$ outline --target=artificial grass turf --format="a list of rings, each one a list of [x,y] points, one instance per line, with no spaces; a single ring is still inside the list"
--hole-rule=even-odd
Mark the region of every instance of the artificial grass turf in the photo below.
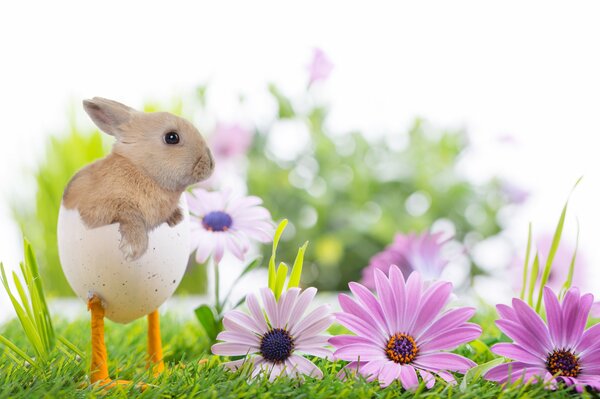
[[[55,321],[57,334],[65,337],[83,352],[83,358],[69,351],[64,352],[56,350],[52,361],[40,371],[31,366],[16,363],[7,356],[4,347],[0,346],[0,398],[87,398],[100,396],[112,398],[170,398],[187,397],[210,398],[336,398],[472,398],[476,399],[497,398],[567,398],[581,397],[600,398],[598,394],[592,392],[578,395],[570,389],[562,388],[556,391],[546,390],[541,384],[518,385],[503,387],[481,379],[472,379],[465,385],[451,386],[438,381],[432,390],[427,390],[422,385],[415,393],[404,391],[397,382],[382,390],[376,382],[368,382],[360,378],[343,381],[336,377],[344,362],[316,361],[325,374],[322,380],[308,378],[303,382],[282,377],[271,383],[264,378],[249,379],[248,370],[234,373],[225,371],[220,364],[221,360],[209,354],[209,343],[200,326],[195,320],[178,321],[167,314],[161,317],[163,341],[167,371],[155,379],[145,368],[146,330],[146,321],[141,319],[127,325],[120,325],[107,321],[105,335],[109,358],[109,370],[111,377],[145,382],[151,385],[143,392],[134,386],[126,386],[107,391],[87,385],[87,373],[90,348],[90,333],[89,320],[84,318],[73,322]],[[477,319],[486,332],[481,341],[460,347],[457,351],[481,364],[493,358],[486,345],[498,341],[500,335],[493,325],[493,316]],[[24,349],[29,348],[20,326],[15,320],[0,328],[2,334]],[[462,379],[459,375],[459,385]]]

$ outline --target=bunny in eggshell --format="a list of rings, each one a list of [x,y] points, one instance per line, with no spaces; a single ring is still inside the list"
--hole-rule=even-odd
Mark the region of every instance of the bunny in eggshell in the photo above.
[[[78,296],[87,301],[92,320],[92,344],[91,383],[101,382],[107,386],[129,382],[111,380],[108,373],[106,348],[104,341],[104,317],[120,323],[127,323],[143,316],[148,315],[148,344],[149,364],[157,374],[164,369],[157,308],[172,295],[180,281],[187,265],[190,245],[187,203],[183,194],[186,188],[209,177],[214,169],[214,161],[206,142],[195,127],[187,120],[166,112],[141,112],[115,101],[96,97],[83,102],[84,109],[102,131],[116,138],[112,151],[109,155],[85,167],[75,174],[65,189],[58,219],[58,242],[61,264],[68,281]]]

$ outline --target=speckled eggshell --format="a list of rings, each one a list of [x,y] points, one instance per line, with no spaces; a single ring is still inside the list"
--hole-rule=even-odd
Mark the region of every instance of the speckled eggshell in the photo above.
[[[188,208],[184,195],[179,202],[184,214],[184,220],[172,228],[164,223],[149,233],[149,243],[147,252],[134,262],[127,261],[119,248],[120,239],[119,224],[113,224],[91,229],[85,226],[78,211],[61,207],[59,212],[57,232],[59,255],[63,270],[69,283],[78,296],[87,302],[90,293],[96,293],[104,302],[107,318],[118,323],[127,323],[150,313],[156,309],[172,295],[179,284],[186,269],[190,251],[190,234]]]

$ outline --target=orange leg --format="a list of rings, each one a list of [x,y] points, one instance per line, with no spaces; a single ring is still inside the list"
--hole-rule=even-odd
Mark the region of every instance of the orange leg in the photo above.
[[[101,300],[95,293],[88,301],[88,309],[91,313],[92,351],[92,355],[90,371],[90,380],[92,384],[99,383],[108,389],[118,385],[126,385],[131,384],[131,381],[123,380],[113,380],[109,377],[107,364],[108,360],[107,352],[104,339],[104,321],[105,311],[102,305]]]
[[[148,315],[148,368],[153,368],[154,375],[157,375],[164,371],[165,365],[164,367],[163,355],[160,331],[160,320],[158,310],[156,310]]]

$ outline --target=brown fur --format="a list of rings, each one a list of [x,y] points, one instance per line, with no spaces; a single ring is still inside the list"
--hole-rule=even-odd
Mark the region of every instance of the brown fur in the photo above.
[[[184,217],[178,205],[179,198],[187,186],[207,178],[214,168],[214,162],[209,150],[201,136],[190,122],[166,112],[152,113],[143,113],[111,100],[95,98],[84,102],[84,107],[101,130],[118,138],[110,155],[83,168],[71,180],[64,191],[63,204],[68,209],[77,209],[86,225],[90,228],[116,223],[120,224],[119,230],[122,236],[120,248],[129,260],[134,260],[143,255],[148,247],[148,232],[165,222],[172,226],[178,224]],[[173,131],[178,132],[180,139],[180,144],[170,145],[164,142],[164,134]]]

